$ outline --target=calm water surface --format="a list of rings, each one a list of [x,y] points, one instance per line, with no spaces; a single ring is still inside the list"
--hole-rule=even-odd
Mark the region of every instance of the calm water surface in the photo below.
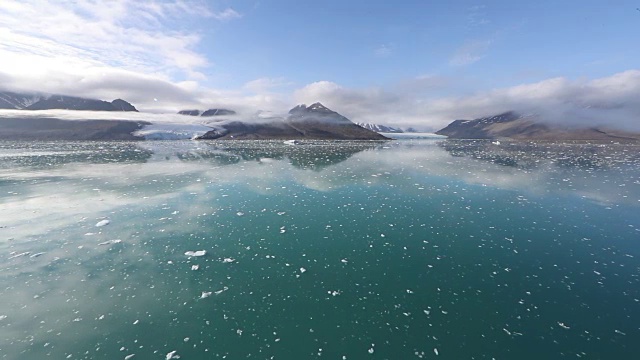
[[[405,140],[382,143],[354,142],[314,142],[292,146],[280,142],[0,143],[0,358],[5,359],[271,359],[635,359],[640,352],[640,153],[638,145],[462,142],[427,140]]]

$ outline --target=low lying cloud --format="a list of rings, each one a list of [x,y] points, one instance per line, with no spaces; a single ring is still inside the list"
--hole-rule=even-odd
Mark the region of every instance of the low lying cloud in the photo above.
[[[469,96],[429,97],[428,92],[407,92],[405,87],[391,91],[380,88],[352,89],[343,87],[336,83],[324,81],[312,83],[296,91],[293,96],[298,102],[307,103],[319,101],[357,122],[371,122],[389,125],[404,126],[415,126],[425,130],[436,130],[445,126],[454,119],[470,119],[492,115],[512,110],[527,114],[539,115],[541,120],[570,126],[575,125],[599,125],[627,129],[640,130],[640,70],[630,70],[607,77],[589,80],[583,79],[575,80],[564,78],[554,78],[534,83],[480,92]],[[435,78],[424,80],[427,86],[433,87],[435,93],[439,86],[446,87],[449,82]]]

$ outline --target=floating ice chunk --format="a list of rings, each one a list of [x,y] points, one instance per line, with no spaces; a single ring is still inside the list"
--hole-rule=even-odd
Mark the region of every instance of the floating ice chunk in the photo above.
[[[297,140],[287,140],[283,142],[284,144],[289,145],[298,145],[302,143]]]
[[[0,315],[0,321],[1,321],[7,318],[9,316],[5,315]]]
[[[439,354],[439,352],[437,348],[434,348],[433,350],[435,355],[438,356]]]
[[[228,287],[224,286],[226,287],[223,287],[223,289],[213,292],[217,295],[221,294],[223,292],[228,290]]]
[[[166,358],[164,359],[169,360],[174,359],[178,359],[181,357],[176,353],[178,352],[174,350],[166,354]]]
[[[120,243],[123,241],[120,239],[113,239],[115,240],[110,240],[103,242],[102,242],[97,245],[107,245]]]
[[[124,360],[128,360],[134,357],[136,355],[134,354],[130,354],[126,356],[125,356]]]
[[[188,251],[184,253],[186,256],[197,257],[201,257],[206,255],[206,250],[200,250],[196,251]]]
[[[570,329],[570,327],[561,322],[558,322],[558,325],[563,328],[566,329]]]
[[[40,253],[37,253],[30,255],[30,258],[35,258],[40,256],[46,253],[42,252],[38,252]]]
[[[336,296],[341,294],[341,291],[337,290],[333,290],[335,291],[328,291],[328,295],[329,294],[335,297]]]
[[[199,270],[199,265],[192,265],[191,268],[191,270],[195,271]]]
[[[368,352],[369,354],[373,354],[374,352],[374,348],[373,347],[369,349]]]
[[[300,273],[305,273],[307,270],[303,267],[302,267],[298,270],[300,270]]]
[[[200,295],[200,299],[204,299],[211,296],[212,294],[212,292],[202,292],[201,297]]]
[[[246,214],[243,212],[237,212],[236,215],[239,216],[243,216]]]
[[[344,263],[348,263],[348,260],[346,259],[342,259],[341,262]]]
[[[24,252],[22,253],[17,253],[19,254],[11,253],[15,255],[10,256],[8,259],[12,259],[20,257],[26,256],[31,254],[31,252]]]
[[[231,258],[224,258],[222,262],[225,263],[231,263],[235,262],[235,259]]]
[[[110,220],[106,219],[105,219],[103,220],[102,220],[95,224],[96,227],[102,227],[107,225],[110,224]]]

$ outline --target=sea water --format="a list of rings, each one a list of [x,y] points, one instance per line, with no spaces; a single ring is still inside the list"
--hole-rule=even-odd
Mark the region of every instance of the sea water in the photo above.
[[[175,142],[0,142],[0,358],[5,359],[379,359],[634,359],[640,352],[640,187],[640,146],[631,144],[544,143],[432,140],[402,140],[385,142],[303,142],[290,145],[279,141]]]

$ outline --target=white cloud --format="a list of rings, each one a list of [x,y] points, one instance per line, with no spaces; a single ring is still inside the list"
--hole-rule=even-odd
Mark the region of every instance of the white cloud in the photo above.
[[[451,58],[449,62],[450,66],[463,66],[470,65],[480,60],[485,57],[488,49],[491,44],[491,40],[475,40],[473,41],[469,41],[465,43],[459,48],[456,51]]]
[[[158,72],[165,74],[180,73],[196,77],[201,76],[198,70],[208,65],[208,60],[194,49],[201,39],[198,34],[174,30],[165,24],[179,22],[197,16],[218,16],[210,11],[206,11],[200,5],[182,2],[171,3],[124,0],[106,2],[89,0],[71,2],[64,1],[56,2],[35,0],[20,2],[8,0],[0,3],[0,54],[3,58],[9,55],[20,56],[28,60],[33,57],[42,57],[49,59],[71,58],[92,65],[99,64],[147,73]]]
[[[357,122],[373,122],[381,124],[403,126],[415,126],[428,130],[436,130],[445,126],[454,119],[471,119],[512,110],[521,112],[538,114],[542,120],[569,125],[580,124],[612,126],[620,128],[639,129],[638,114],[640,114],[640,70],[630,70],[607,77],[592,80],[580,79],[554,78],[534,83],[480,92],[469,96],[447,97],[427,96],[425,92],[411,91],[411,86],[398,86],[391,91],[381,88],[364,88],[356,89],[346,88],[332,82],[322,81],[310,84],[294,92],[294,99],[301,103],[311,103],[319,101]],[[426,77],[425,88],[435,90],[448,84],[446,79]],[[420,84],[420,79],[416,79],[410,84]]]
[[[240,18],[242,17],[242,15],[233,9],[229,8],[228,8],[220,12],[212,14],[213,17],[219,20],[230,20]]]
[[[374,55],[377,57],[387,57],[391,55],[392,53],[392,48],[391,46],[386,44],[382,44],[377,47],[374,51]]]
[[[124,98],[143,110],[172,112],[185,107],[203,108],[231,103],[242,108],[250,106],[271,106],[272,97],[247,96],[239,92],[208,89],[198,85],[205,77],[201,71],[213,65],[197,48],[201,39],[197,32],[177,29],[189,29],[191,24],[212,18],[218,21],[225,21],[241,17],[237,11],[229,8],[216,12],[204,1],[153,1],[121,0],[105,2],[96,0],[58,1],[29,0],[25,1],[5,0],[0,2],[0,58],[2,62],[0,69],[0,90],[35,91],[106,99]],[[188,79],[179,82],[174,79]]]

